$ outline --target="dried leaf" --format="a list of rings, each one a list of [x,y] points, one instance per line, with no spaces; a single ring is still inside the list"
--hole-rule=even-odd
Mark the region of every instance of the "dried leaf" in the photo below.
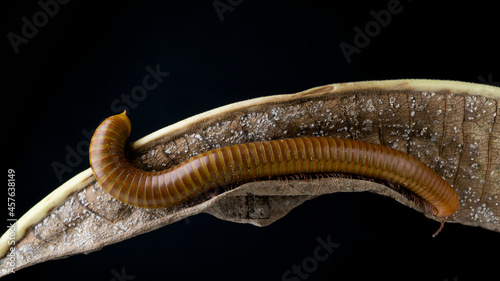
[[[300,136],[329,136],[358,139],[388,146],[410,154],[428,165],[454,186],[460,196],[460,208],[448,221],[500,231],[500,124],[497,118],[499,112],[500,88],[468,83],[426,80],[394,80],[327,85],[291,95],[281,95],[240,102],[209,111],[160,130],[134,143],[135,164],[147,170],[161,170],[175,165],[201,152],[223,146],[239,143]],[[220,194],[213,194],[210,200],[186,206],[151,210],[128,206],[110,197],[97,183],[89,168],[61,186],[34,207],[18,221],[14,232],[9,231],[0,239],[1,275],[38,263],[79,253],[87,253],[202,212],[211,214],[223,220],[265,226],[277,220],[305,201],[327,193],[369,191],[391,197],[403,204],[421,212],[421,208],[389,187],[370,181],[341,178],[318,178],[295,180],[275,180],[251,182]],[[15,234],[16,243],[12,255],[7,244],[10,233]],[[11,257],[16,261],[15,267],[9,263]]]

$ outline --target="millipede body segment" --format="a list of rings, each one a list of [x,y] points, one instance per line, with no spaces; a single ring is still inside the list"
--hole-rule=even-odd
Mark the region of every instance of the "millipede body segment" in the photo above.
[[[427,166],[415,158],[405,153],[379,145],[361,141],[329,137],[307,137],[283,139],[239,144],[215,149],[197,155],[170,169],[154,172],[140,170],[128,162],[124,153],[126,141],[130,134],[131,124],[125,112],[108,118],[96,129],[90,144],[90,164],[98,183],[111,195],[124,203],[140,207],[152,208],[173,206],[190,200],[216,187],[244,182],[271,176],[280,176],[315,173],[345,173],[392,182],[401,185],[432,205],[434,216],[443,218],[454,214],[458,208],[459,202],[457,193],[448,183]]]

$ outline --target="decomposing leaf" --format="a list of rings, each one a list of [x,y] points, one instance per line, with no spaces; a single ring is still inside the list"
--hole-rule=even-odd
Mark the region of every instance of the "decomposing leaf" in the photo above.
[[[469,83],[428,80],[393,80],[327,85],[295,94],[265,97],[237,103],[215,109],[174,124],[136,141],[133,145],[134,164],[146,170],[161,170],[175,165],[203,151],[238,143],[302,136],[329,136],[358,139],[387,146],[410,154],[428,165],[456,189],[460,198],[460,208],[448,221],[479,227],[500,232],[500,124],[497,117],[499,113],[500,88]],[[318,178],[291,180],[266,180],[247,183],[228,191],[212,195],[211,199],[182,207],[155,209],[142,209],[126,205],[112,198],[95,181],[92,172],[88,169],[67,182],[50,194],[18,220],[15,229],[7,231],[0,241],[0,275],[51,259],[95,251],[107,245],[156,229],[200,212],[208,213],[224,220],[264,226],[274,222],[305,201],[326,193],[370,191],[390,197],[422,213],[422,208],[387,186],[371,181],[343,178]],[[7,242],[10,234],[17,241],[11,251]]]

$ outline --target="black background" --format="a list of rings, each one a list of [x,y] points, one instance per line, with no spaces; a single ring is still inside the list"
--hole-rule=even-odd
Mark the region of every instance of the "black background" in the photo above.
[[[373,18],[369,11],[385,9],[390,1],[249,1],[245,0],[224,13],[221,21],[212,1],[146,1],[94,2],[73,0],[59,7],[59,12],[15,53],[7,37],[8,32],[21,33],[23,15],[29,19],[42,8],[34,1],[13,1],[2,5],[2,67],[3,140],[2,159],[6,168],[15,169],[17,178],[16,207],[17,218],[61,184],[51,165],[55,162],[66,164],[67,147],[75,149],[80,142],[88,140],[81,130],[91,131],[106,117],[112,115],[111,103],[141,83],[147,66],[156,67],[171,74],[128,114],[133,124],[132,139],[137,139],[168,125],[207,110],[241,100],[276,94],[291,93],[326,84],[367,80],[413,78],[446,79],[495,84],[500,80],[499,63],[498,16],[495,4],[459,1],[439,6],[429,1],[401,1],[402,12],[392,16],[390,21],[348,64],[339,47],[340,42],[353,43],[355,25],[363,29]],[[264,228],[221,221],[208,215],[199,215],[163,228],[105,248],[97,252],[39,264],[8,276],[4,280],[114,280],[113,270],[119,273],[123,270],[135,280],[281,280],[284,272],[311,256],[318,245],[317,238],[330,239],[340,245],[306,280],[471,280],[498,279],[500,234],[477,228],[448,224],[436,239],[430,236],[440,225],[386,197],[364,194],[333,194],[307,202],[276,223]],[[62,176],[63,182],[89,167],[88,160],[83,157],[81,162]],[[7,205],[0,217],[7,218]]]

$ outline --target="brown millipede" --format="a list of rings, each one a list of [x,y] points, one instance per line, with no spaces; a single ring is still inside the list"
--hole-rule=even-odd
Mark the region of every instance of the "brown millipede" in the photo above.
[[[173,206],[186,202],[208,191],[220,186],[239,183],[271,176],[282,176],[300,174],[325,173],[346,173],[393,182],[409,190],[431,205],[433,216],[442,218],[450,216],[457,211],[459,203],[458,196],[453,187],[426,165],[408,154],[376,144],[355,140],[330,137],[303,137],[238,144],[215,149],[197,155],[172,168],[161,171],[151,172],[140,170],[128,162],[125,156],[125,144],[131,130],[130,121],[124,112],[106,119],[98,126],[91,140],[89,155],[92,170],[99,184],[113,197],[127,204],[140,207],[153,208]]]

